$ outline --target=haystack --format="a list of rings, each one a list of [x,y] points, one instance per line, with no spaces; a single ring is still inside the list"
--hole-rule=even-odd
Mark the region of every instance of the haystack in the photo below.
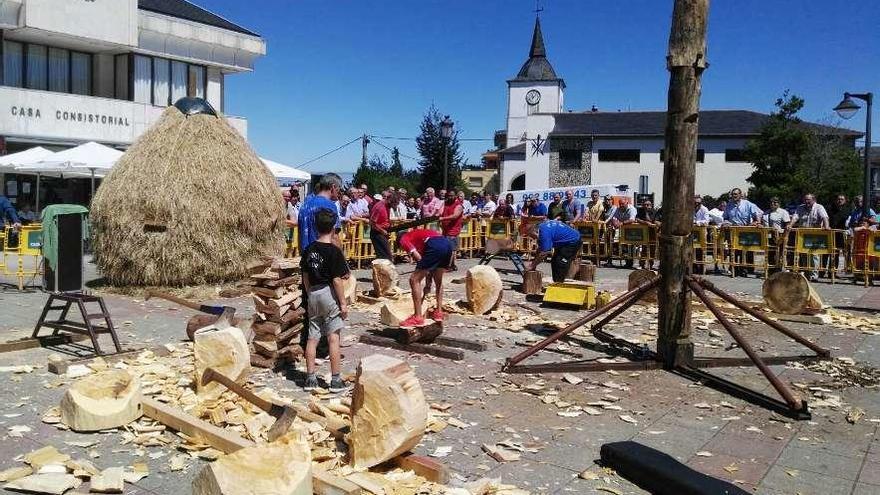
[[[283,202],[274,178],[240,134],[235,130],[203,100],[187,98],[167,108],[160,119],[131,146],[104,180],[93,200],[91,218],[93,225],[95,254],[100,271],[112,285],[190,285],[232,280],[246,275],[246,264],[262,256],[277,256],[283,254]]]

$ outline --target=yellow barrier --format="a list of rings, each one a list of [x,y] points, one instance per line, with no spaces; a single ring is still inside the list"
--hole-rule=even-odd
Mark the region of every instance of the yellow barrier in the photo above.
[[[618,252],[619,259],[627,261],[636,260],[640,262],[646,261],[651,265],[657,256],[657,248],[656,227],[642,224],[633,223],[629,224],[621,225],[618,243],[619,247]]]
[[[823,265],[821,259],[826,256],[829,262],[832,256],[836,253],[836,246],[835,231],[830,229],[812,228],[793,229],[794,235],[794,244],[790,249],[793,255],[787,261],[788,267],[794,271],[812,271],[822,269],[828,269],[832,283],[836,281],[836,270]]]
[[[42,224],[30,224],[21,227],[17,234],[17,244],[13,247],[10,242],[15,236],[13,228],[7,226],[2,236],[3,258],[2,274],[12,274],[8,269],[8,257],[16,256],[16,270],[13,276],[18,279],[18,290],[24,290],[24,279],[29,276],[36,276],[42,273],[42,265],[41,261],[42,251]],[[33,258],[33,269],[25,269],[25,260],[28,256]]]
[[[873,279],[880,275],[880,231],[873,231],[865,229],[859,229],[854,232],[854,238],[852,244],[851,269],[854,276],[862,275],[866,287],[873,284]]]
[[[731,272],[731,276],[736,276],[737,268],[744,268],[763,269],[765,277],[769,274],[769,242],[770,228],[749,226],[731,226],[725,227],[729,248],[727,263]],[[761,262],[757,261],[759,253],[761,257]]]
[[[606,255],[606,245],[604,241],[606,232],[606,226],[605,222],[588,221],[583,222],[577,222],[572,225],[580,233],[582,242],[583,256],[594,259],[594,264],[598,267],[601,257]]]

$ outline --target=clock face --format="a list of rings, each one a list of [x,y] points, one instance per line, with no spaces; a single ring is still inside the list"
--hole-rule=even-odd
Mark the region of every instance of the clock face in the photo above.
[[[526,97],[526,102],[531,105],[535,105],[539,103],[541,96],[539,91],[533,89],[527,92]]]

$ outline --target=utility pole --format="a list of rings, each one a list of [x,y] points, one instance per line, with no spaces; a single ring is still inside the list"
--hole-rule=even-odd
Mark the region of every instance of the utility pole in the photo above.
[[[366,168],[367,164],[367,146],[370,141],[368,135],[364,134],[362,137],[362,154],[361,167]]]
[[[699,117],[699,101],[701,93],[701,76],[706,67],[706,37],[709,0],[675,0],[668,47],[667,68],[670,72],[667,117],[665,133],[665,155],[663,193],[663,220],[659,240],[660,256],[660,282],[658,288],[658,353],[666,368],[691,364],[693,358],[693,345],[691,341],[690,293],[687,288],[686,279],[692,263],[691,233],[693,224],[693,205]]]

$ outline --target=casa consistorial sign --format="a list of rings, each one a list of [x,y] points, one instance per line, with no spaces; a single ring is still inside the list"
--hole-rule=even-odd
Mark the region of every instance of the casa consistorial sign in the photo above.
[[[119,115],[110,115],[98,113],[59,109],[49,113],[54,115],[54,120],[70,122],[77,122],[87,124],[95,124],[130,127],[131,124],[128,117]],[[11,113],[12,117],[20,119],[43,119],[43,113],[40,108],[11,105]]]

